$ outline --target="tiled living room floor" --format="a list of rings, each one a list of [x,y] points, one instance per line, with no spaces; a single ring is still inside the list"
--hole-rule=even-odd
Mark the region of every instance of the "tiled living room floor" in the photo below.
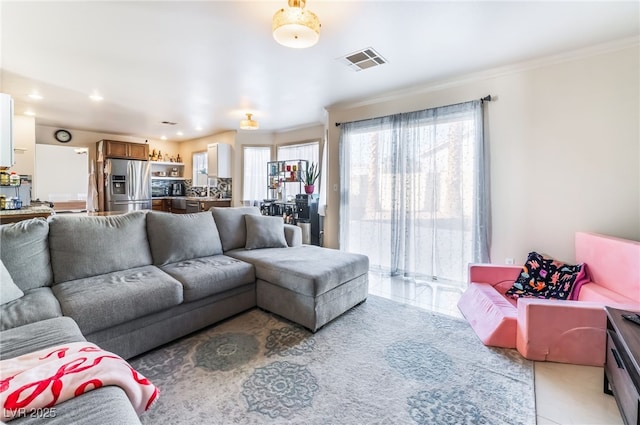
[[[617,425],[623,423],[614,398],[603,393],[603,368],[580,366],[546,362],[536,362],[534,366],[537,420],[537,425],[560,424],[595,424]],[[466,285],[465,283],[437,281],[415,282],[401,278],[385,276],[375,272],[369,272],[369,293],[375,295],[456,317],[463,317],[456,307],[457,302]]]

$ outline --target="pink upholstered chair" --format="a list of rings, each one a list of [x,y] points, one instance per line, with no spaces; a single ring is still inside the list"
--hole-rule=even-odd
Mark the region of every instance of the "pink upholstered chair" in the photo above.
[[[469,272],[469,286],[458,303],[458,307],[484,344],[517,349],[526,358],[533,360],[600,366],[604,365],[606,340],[606,317],[603,306],[609,305],[630,310],[640,311],[640,242],[587,233],[576,233],[576,263],[586,263],[591,280],[583,284],[575,301],[536,299],[521,299],[516,301],[503,295],[519,275],[521,267],[515,266],[471,265]]]

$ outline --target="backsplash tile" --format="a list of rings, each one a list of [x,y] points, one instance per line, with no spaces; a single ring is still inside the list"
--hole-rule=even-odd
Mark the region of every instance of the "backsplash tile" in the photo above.
[[[217,186],[209,186],[209,192],[210,193],[206,194],[206,186],[191,186],[191,180],[188,180],[188,185],[185,180],[185,187],[187,196],[206,196],[218,198],[232,198],[232,178],[217,178]]]

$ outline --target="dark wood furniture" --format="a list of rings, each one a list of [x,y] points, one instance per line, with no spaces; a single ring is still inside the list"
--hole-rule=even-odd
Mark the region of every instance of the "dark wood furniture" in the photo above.
[[[170,200],[164,199],[153,199],[152,202],[152,210],[156,211],[171,212],[170,204]]]
[[[115,158],[139,160],[149,160],[149,148],[148,144],[134,143],[110,140],[103,140],[104,144],[104,158]]]
[[[157,199],[157,198],[152,200],[152,210],[156,211],[160,211],[167,212],[175,214],[186,214],[186,209],[182,207],[184,206],[185,202],[178,202],[181,200],[175,200],[171,198],[163,198]]]
[[[640,425],[640,337],[640,326],[623,318],[622,314],[633,313],[629,311],[606,307],[607,317],[607,351],[604,372],[604,393],[613,394],[615,398],[625,424],[630,425]]]

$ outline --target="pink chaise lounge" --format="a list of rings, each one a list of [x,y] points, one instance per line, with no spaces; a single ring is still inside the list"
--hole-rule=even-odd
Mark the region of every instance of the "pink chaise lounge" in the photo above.
[[[606,329],[606,317],[603,306],[608,305],[640,312],[640,242],[588,233],[576,233],[575,238],[576,263],[585,263],[591,280],[581,286],[576,301],[522,298],[517,301],[503,295],[513,284],[521,270],[521,266],[471,265],[469,272],[469,285],[458,304],[460,310],[485,345],[517,349],[526,359],[597,366],[601,366],[605,363]]]

